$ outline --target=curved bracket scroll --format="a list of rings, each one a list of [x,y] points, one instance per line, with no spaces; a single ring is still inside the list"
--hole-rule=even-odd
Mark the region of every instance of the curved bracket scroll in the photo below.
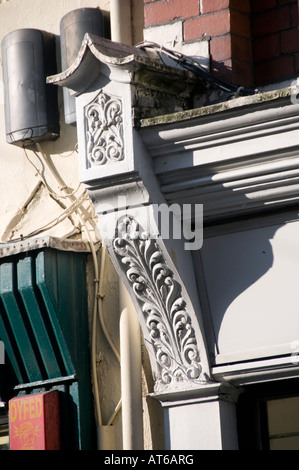
[[[142,231],[134,218],[126,216],[121,219],[117,225],[116,236],[113,243],[113,250],[116,255],[118,262],[125,274],[143,317],[145,328],[144,335],[155,361],[156,379],[156,392],[166,387],[180,384],[186,387],[186,382],[197,384],[207,381],[201,363],[200,353],[194,329],[192,325],[191,318],[187,310],[187,305],[182,296],[182,290],[180,284],[174,279],[174,274],[167,264],[157,242],[148,232]]]

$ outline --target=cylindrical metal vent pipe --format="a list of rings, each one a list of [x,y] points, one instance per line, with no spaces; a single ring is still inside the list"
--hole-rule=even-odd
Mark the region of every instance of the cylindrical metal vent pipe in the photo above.
[[[120,305],[122,309],[120,320],[120,347],[121,369],[122,410],[123,448],[123,450],[143,450],[143,420],[142,397],[142,374],[141,370],[142,366],[141,351],[140,326],[137,315],[125,287],[120,282]]]
[[[68,12],[61,20],[60,25],[61,57],[61,63],[62,71],[64,71],[71,66],[77,57],[85,34],[88,33],[103,37],[103,20],[101,11],[97,8],[82,8]],[[66,88],[63,89],[64,99],[65,122],[68,124],[74,124],[76,121],[75,99]]]
[[[131,7],[131,0],[110,0],[110,13],[111,21],[110,19],[111,27],[111,37],[112,41],[118,42],[129,45],[132,45],[132,21],[131,14],[132,16]]]
[[[47,76],[57,73],[56,62],[55,35],[35,29],[20,29],[11,32],[4,37],[1,44],[2,54],[6,132],[7,142],[23,146],[31,145],[35,142],[43,140],[52,140],[59,137],[59,118],[57,98],[57,88],[45,82]]]

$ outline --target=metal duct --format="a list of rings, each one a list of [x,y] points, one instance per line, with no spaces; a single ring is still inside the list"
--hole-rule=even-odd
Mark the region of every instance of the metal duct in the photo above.
[[[55,37],[49,33],[34,29],[20,29],[7,34],[2,41],[2,62],[3,72],[6,134],[7,142],[23,146],[29,145],[37,141],[48,140],[53,140],[59,137],[59,118],[56,87],[46,84],[46,77],[56,71]]]
[[[103,37],[103,20],[101,11],[96,8],[82,8],[67,13],[62,19],[60,23],[61,49],[61,61],[62,71],[64,71],[73,64],[78,54],[85,34],[88,33]],[[63,89],[64,97],[64,102],[65,122],[68,124],[74,124],[76,120],[75,97],[70,95],[70,92],[65,88]]]

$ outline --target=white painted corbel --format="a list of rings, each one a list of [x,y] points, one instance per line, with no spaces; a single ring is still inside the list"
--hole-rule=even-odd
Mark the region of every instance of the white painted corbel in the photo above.
[[[86,35],[79,57],[70,69],[57,76],[48,78],[48,82],[70,87],[76,95],[76,107],[81,181],[85,183],[99,218],[98,228],[116,269],[131,296],[137,312],[150,358],[157,392],[193,389],[208,383],[210,375],[203,322],[191,254],[183,237],[179,235],[182,224],[181,214],[170,221],[163,219],[168,207],[161,192],[159,183],[153,171],[152,159],[144,146],[136,127],[136,116],[145,112],[152,113],[160,112],[163,107],[174,106],[173,110],[187,98],[186,89],[194,83],[189,73],[167,67],[157,59],[147,57],[139,50]],[[165,233],[165,225],[169,224],[170,234]],[[162,220],[156,216],[162,207]],[[93,78],[84,82],[84,77],[89,75]]]

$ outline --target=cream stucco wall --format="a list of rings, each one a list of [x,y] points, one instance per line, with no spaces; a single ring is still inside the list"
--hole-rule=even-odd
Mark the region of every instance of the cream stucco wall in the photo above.
[[[68,208],[73,201],[64,197],[56,201],[49,195],[49,191],[44,184],[40,184],[41,176],[37,172],[35,166],[42,172],[46,182],[52,190],[62,196],[61,186],[65,183],[69,192],[76,190],[79,184],[76,145],[77,141],[76,128],[64,124],[62,94],[59,89],[59,103],[61,114],[60,124],[61,128],[60,137],[56,142],[44,142],[39,146],[37,154],[29,150],[25,152],[22,148],[6,143],[4,113],[4,101],[2,75],[1,70],[0,93],[0,193],[2,204],[2,209],[0,213],[0,241],[6,241],[38,231],[47,224],[63,214],[63,206]],[[59,35],[60,20],[67,12],[82,7],[99,7],[108,14],[109,6],[109,0],[67,0],[60,2],[53,0],[9,0],[0,2],[0,41],[10,32],[20,28],[34,28],[50,32]],[[67,236],[73,233],[78,235],[78,220],[75,215],[71,221],[69,217],[62,222],[53,226],[49,233],[55,236]],[[62,181],[58,182],[44,162],[54,166]],[[83,192],[80,188],[74,195],[78,197]],[[89,207],[89,203],[85,200],[85,206]],[[59,55],[59,43],[57,49]]]
[[[59,202],[48,196],[49,192],[44,184],[40,185],[41,177],[37,173],[36,167],[43,172],[43,176],[53,191],[61,195],[61,186],[66,186],[71,193],[78,188],[78,171],[76,146],[77,142],[76,128],[65,124],[63,116],[63,109],[62,90],[59,88],[60,124],[60,138],[54,142],[44,142],[39,146],[37,154],[29,150],[26,152],[22,149],[5,142],[4,99],[2,73],[0,69],[0,194],[2,205],[0,215],[0,242],[11,240],[38,231],[50,222],[54,221],[53,225],[49,233],[55,236],[80,236],[80,223],[74,214],[72,219],[68,218],[58,224],[54,222],[57,217],[61,217],[63,208],[67,207],[75,201],[63,198]],[[59,68],[59,30],[61,18],[68,12],[78,8],[87,7],[100,8],[106,21],[109,22],[110,0],[66,0],[59,2],[55,0],[0,0],[0,43],[6,34],[20,28],[34,28],[50,32],[57,35],[57,51]],[[134,26],[133,31],[133,38],[135,42],[142,39],[143,13],[143,0],[133,0],[132,14]],[[54,166],[60,176],[59,182],[45,163]],[[76,198],[82,194],[82,188],[75,192]],[[89,203],[85,201],[85,205],[93,216]]]

